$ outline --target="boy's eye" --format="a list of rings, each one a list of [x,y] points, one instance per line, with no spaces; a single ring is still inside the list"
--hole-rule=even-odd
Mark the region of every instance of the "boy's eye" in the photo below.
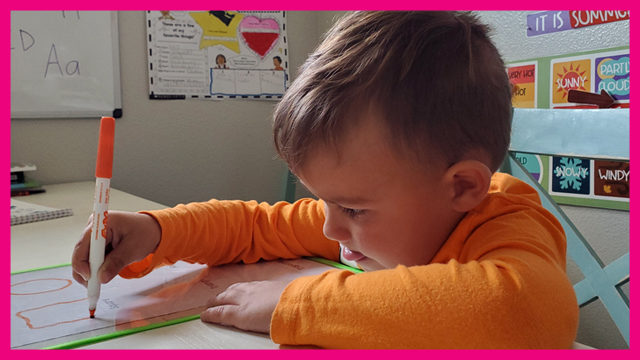
[[[346,215],[353,219],[364,214],[365,210],[357,209],[352,209],[343,207],[339,205],[337,205],[341,212]]]

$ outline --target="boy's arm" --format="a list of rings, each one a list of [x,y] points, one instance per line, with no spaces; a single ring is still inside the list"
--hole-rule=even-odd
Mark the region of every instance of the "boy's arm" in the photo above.
[[[187,262],[214,265],[239,262],[252,263],[261,259],[294,258],[305,256],[319,256],[333,260],[339,261],[339,244],[325,238],[322,232],[324,220],[323,203],[310,199],[304,199],[291,204],[284,202],[279,202],[273,205],[251,201],[222,201],[212,200],[208,202],[187,204],[164,210],[144,212],[154,217],[160,224],[162,231],[162,238],[156,251],[143,260],[125,267],[120,273],[121,277],[132,278],[144,276],[157,267],[182,260]]]
[[[564,270],[564,236],[559,229],[553,230],[554,226],[522,227],[523,222],[514,221],[514,217],[529,223],[528,217],[539,217],[539,213],[529,211],[505,215],[473,230],[456,252],[443,248],[452,260],[423,266],[403,267],[355,275],[347,271],[330,271],[319,276],[297,279],[288,286],[281,297],[271,321],[271,336],[275,342],[285,344],[311,344],[331,348],[569,348],[577,334],[578,308],[574,292]]]

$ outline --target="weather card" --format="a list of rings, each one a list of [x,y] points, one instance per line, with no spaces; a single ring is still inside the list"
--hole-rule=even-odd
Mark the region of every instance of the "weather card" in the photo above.
[[[537,108],[538,65],[537,61],[533,61],[529,62],[508,64],[507,70],[510,81],[513,87],[513,106],[519,108]]]
[[[551,74],[550,103],[550,108],[564,109],[562,108],[580,109],[599,108],[595,104],[576,104],[568,102],[568,92],[573,89],[587,92],[600,93],[604,89],[617,103],[614,107],[629,108],[630,81],[629,70],[629,50],[628,50],[613,51],[577,56],[552,59],[550,65]]]
[[[605,161],[581,158],[551,156],[549,162],[549,178],[548,191],[550,195],[576,198],[606,200],[614,202],[629,202],[629,190],[630,180],[629,161]]]
[[[516,160],[523,166],[538,183],[542,183],[544,176],[544,166],[543,161],[540,155],[535,154],[523,153],[515,153]]]
[[[308,259],[263,261],[253,264],[233,264],[214,267],[198,264],[178,263],[156,269],[146,276],[138,279],[125,279],[118,277],[103,286],[94,319],[89,318],[87,289],[72,280],[70,266],[66,266],[15,274],[11,275],[11,348],[42,348],[73,341],[164,322],[198,314],[206,309],[207,300],[217,295],[234,283],[265,280],[292,280],[301,276],[317,275],[334,268]]]
[[[147,11],[148,48],[150,99],[267,99],[276,100],[282,97],[288,85],[288,50],[285,11]]]

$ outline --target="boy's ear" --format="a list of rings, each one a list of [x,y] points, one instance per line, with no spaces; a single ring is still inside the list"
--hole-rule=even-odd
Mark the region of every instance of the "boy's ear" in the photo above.
[[[446,170],[444,179],[447,183],[450,195],[450,199],[453,210],[461,212],[468,212],[474,208],[486,197],[491,181],[492,171],[483,163],[476,160],[464,160],[455,164]]]

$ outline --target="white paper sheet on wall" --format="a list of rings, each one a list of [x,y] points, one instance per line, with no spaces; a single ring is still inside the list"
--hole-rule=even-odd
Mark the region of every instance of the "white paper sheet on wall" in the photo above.
[[[282,279],[292,280],[299,277],[319,274],[334,268],[311,260],[296,259],[292,260],[278,260],[253,264],[233,264],[215,267],[181,262],[155,270],[143,278],[128,280],[118,277],[103,286],[94,320],[89,318],[86,288],[72,280],[70,266],[54,268],[11,275],[11,348],[40,348],[142,326],[198,314],[205,309],[207,300],[223,291],[232,284],[239,282]]]
[[[288,85],[288,48],[285,11],[147,11],[147,22],[150,98],[155,99],[267,99],[276,100],[282,97]]]

